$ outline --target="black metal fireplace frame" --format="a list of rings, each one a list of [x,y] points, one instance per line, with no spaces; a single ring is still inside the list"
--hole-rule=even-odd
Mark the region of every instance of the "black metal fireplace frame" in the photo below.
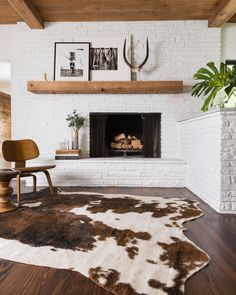
[[[143,120],[143,136],[144,150],[143,157],[148,158],[161,158],[161,113],[157,113],[121,112],[93,112],[89,114],[90,122],[90,157],[110,157],[109,151],[106,146],[106,129],[107,119],[109,115],[141,115]]]

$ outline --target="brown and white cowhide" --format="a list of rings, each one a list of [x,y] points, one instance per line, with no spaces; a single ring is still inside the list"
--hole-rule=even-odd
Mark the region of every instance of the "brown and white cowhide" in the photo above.
[[[53,197],[45,193],[35,200],[31,199],[24,201],[22,206],[18,210],[0,215],[0,258],[35,265],[74,270],[83,274],[115,294],[122,295],[183,294],[185,280],[208,264],[209,260],[208,255],[191,242],[183,233],[183,222],[202,216],[202,212],[197,206],[197,201],[174,198],[148,197],[128,195],[67,192],[61,192]]]

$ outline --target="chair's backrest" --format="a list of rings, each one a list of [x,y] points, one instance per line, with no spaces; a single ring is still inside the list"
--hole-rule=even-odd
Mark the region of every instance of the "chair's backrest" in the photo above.
[[[16,162],[16,167],[25,167],[25,161],[36,158],[39,156],[39,150],[37,145],[33,140],[29,139],[24,139],[22,140],[8,140],[3,142],[2,147],[2,153],[5,160],[11,162]]]

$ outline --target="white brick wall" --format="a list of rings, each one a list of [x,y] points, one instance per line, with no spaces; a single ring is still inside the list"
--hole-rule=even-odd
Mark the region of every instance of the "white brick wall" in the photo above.
[[[77,161],[58,161],[41,158],[39,162],[34,160],[29,164],[34,165],[53,164],[57,165],[56,169],[51,170],[51,173],[54,185],[59,186],[116,186],[161,187],[185,187],[186,164],[183,160],[175,159],[171,159],[167,160],[163,159],[127,158],[94,158],[84,159]],[[47,185],[45,176],[38,174],[38,185]],[[30,179],[27,179],[27,184],[31,185]]]
[[[187,164],[186,172],[186,187],[188,188],[213,207],[217,212],[236,213],[236,133],[235,129],[236,125],[236,110],[224,109],[206,113],[191,119],[183,121],[178,124],[179,130],[179,157],[185,160]]]
[[[234,37],[236,33],[236,24],[234,23],[227,23],[223,26],[222,31],[221,45],[222,51],[222,59],[223,63],[226,59],[235,59],[236,44],[234,41]]]
[[[89,125],[88,118],[89,112],[162,112],[161,137],[162,160],[135,159],[127,165],[127,158],[117,161],[84,159],[77,162],[58,162],[57,169],[51,172],[56,185],[98,185],[141,186],[185,186],[185,162],[177,159],[178,155],[178,141],[177,122],[182,119],[190,117],[200,112],[201,101],[190,96],[190,87],[193,83],[192,76],[196,70],[211,60],[216,62],[220,62],[220,29],[209,29],[206,21],[164,21],[162,22],[111,22],[71,23],[48,23],[45,30],[31,30],[23,23],[17,24],[17,35],[18,39],[17,60],[13,75],[12,126],[14,138],[34,138],[39,145],[42,157],[48,157],[52,159],[59,142],[70,138],[70,131],[66,125],[65,116],[75,108],[87,118],[86,122],[80,133],[80,142],[84,157],[89,155]],[[183,94],[159,95],[37,95],[27,92],[26,87],[27,80],[43,80],[43,72],[47,72],[49,79],[53,79],[54,53],[54,42],[87,40],[91,41],[93,35],[104,37],[109,33],[113,35],[128,34],[132,35],[133,53],[136,60],[142,60],[145,52],[145,39],[149,37],[150,49],[150,58],[137,79],[142,80],[183,80],[185,86]],[[46,184],[41,177],[40,182]]]
[[[179,144],[180,148],[179,153],[179,157],[185,160],[187,163],[186,186],[192,191],[208,203],[215,209],[218,211],[220,210],[220,186],[221,182],[220,167],[221,134],[221,118],[218,112],[208,113],[198,117],[184,121],[179,123]]]
[[[222,116],[221,129],[222,133],[221,144],[221,206],[220,208],[222,212],[232,212],[236,213],[236,110],[229,110],[223,113]]]
[[[17,66],[15,71],[12,107],[13,117],[12,125],[14,138],[33,138],[38,142],[42,156],[52,156],[59,143],[65,139],[70,139],[70,132],[66,125],[65,116],[75,108],[87,118],[90,112],[114,111],[125,112],[162,112],[162,139],[162,158],[177,158],[177,121],[190,116],[199,112],[201,101],[190,96],[189,89],[185,87],[185,93],[176,95],[37,95],[27,92],[26,87],[27,80],[42,80],[44,71],[48,73],[49,79],[53,78],[53,65],[54,41],[71,41],[90,40],[90,35],[101,35],[102,39],[107,33],[118,34],[131,34],[136,58],[141,60],[145,51],[145,38],[148,37],[150,42],[150,58],[139,78],[145,80],[157,80],[174,79],[183,80],[185,86],[191,85],[193,72],[210,60],[220,61],[220,29],[208,29],[206,21],[170,21],[166,22],[147,22],[63,23],[48,23],[45,30],[31,30],[23,23],[17,24],[18,47]],[[85,156],[88,155],[89,149],[88,119],[85,126],[81,131],[81,145]]]

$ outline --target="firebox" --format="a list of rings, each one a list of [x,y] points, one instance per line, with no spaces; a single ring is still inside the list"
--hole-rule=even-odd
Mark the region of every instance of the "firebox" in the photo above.
[[[161,156],[160,136],[161,114],[159,113],[90,113],[90,157],[104,157],[127,156],[154,158],[160,158]]]

